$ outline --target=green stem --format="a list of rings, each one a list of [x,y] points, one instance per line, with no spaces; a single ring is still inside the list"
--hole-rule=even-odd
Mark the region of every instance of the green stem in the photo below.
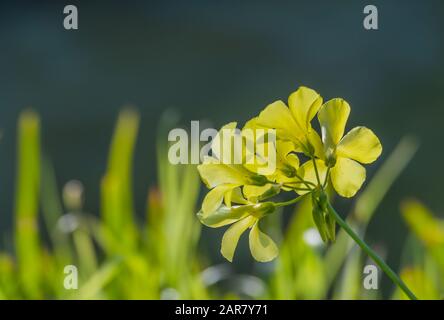
[[[317,186],[315,184],[308,181],[302,180],[301,178],[301,181],[298,181],[290,182],[287,184],[285,185],[294,185],[303,184],[308,188],[310,188],[310,186],[314,188]],[[297,175],[296,178],[300,179]]]
[[[312,192],[308,192],[310,193],[307,193],[294,199],[285,202],[281,202],[275,203],[276,208],[277,207],[281,207],[290,205],[294,204],[298,202],[304,198],[309,194]]]
[[[367,244],[362,240],[359,237],[343,219],[339,215],[331,205],[327,200],[327,205],[330,212],[333,216],[337,222],[345,231],[374,261],[387,275],[411,300],[417,300],[417,298],[401,279],[398,276]]]
[[[320,178],[317,167],[316,162],[314,157],[312,157],[312,159],[314,166],[316,177],[317,181],[319,186],[323,186],[322,185],[320,181]]]
[[[308,181],[306,181],[296,173],[295,176],[295,177],[299,179],[300,181],[301,182],[306,185],[307,188],[310,189],[310,185],[313,185],[311,186],[315,187],[317,186],[313,183]]]
[[[327,173],[326,173],[324,182],[322,187],[325,188],[327,184],[330,171],[331,167],[329,166],[327,169]]]
[[[288,185],[284,184],[283,187],[289,188],[297,192],[300,191],[311,191],[312,189],[305,188],[301,188],[295,187],[291,185]]]

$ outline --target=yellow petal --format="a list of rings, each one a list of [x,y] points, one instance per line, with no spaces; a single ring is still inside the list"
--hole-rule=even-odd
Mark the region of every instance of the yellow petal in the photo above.
[[[222,204],[217,210],[212,212],[208,214],[204,214],[202,210],[197,213],[197,217],[203,225],[213,228],[217,228],[234,223],[250,215],[254,208],[254,204],[246,205],[239,205],[228,207]]]
[[[331,178],[333,186],[339,195],[343,196],[348,198],[354,196],[360,188],[365,180],[366,176],[366,172],[364,167],[357,162],[348,158],[338,157],[335,165],[331,170]]]
[[[246,198],[250,201],[253,202],[257,202],[257,201],[261,196],[267,192],[269,192],[275,187],[271,184],[267,184],[263,186],[244,185],[243,189],[243,193],[245,197]]]
[[[282,184],[282,189],[288,191],[293,189],[291,187],[298,186],[296,187],[301,187],[305,188],[305,184],[299,183],[300,179],[295,176],[293,177],[289,177],[286,175],[281,171],[277,171],[275,175],[273,177],[273,181],[274,181],[279,184]],[[292,186],[290,187],[284,186],[285,185],[287,185]]]
[[[316,185],[318,185],[319,184],[317,178],[316,173],[313,162],[312,160],[309,160],[303,164],[298,171],[299,176],[304,180],[312,183]],[[316,165],[318,172],[320,183],[323,184],[325,180],[327,172],[327,168],[324,162],[325,161],[319,160],[321,159],[316,159]],[[297,191],[297,193],[302,195],[303,194],[307,193],[307,191]],[[307,187],[303,184],[298,184],[298,187],[305,188]]]
[[[320,137],[319,138],[319,134],[314,130],[311,130],[306,136],[306,138],[310,144],[314,149],[314,155],[317,157],[321,159],[324,159],[324,146]]]
[[[249,242],[250,250],[254,259],[260,262],[267,262],[272,260],[277,257],[278,253],[278,249],[275,243],[269,236],[262,232],[259,228],[259,221],[257,221],[252,228],[249,235]]]
[[[249,216],[232,225],[224,234],[222,239],[221,248],[221,253],[228,261],[232,262],[234,254],[236,248],[241,235],[251,226],[254,224],[257,219],[253,216]]]
[[[215,157],[220,160],[221,163],[228,164],[240,164],[242,160],[243,150],[243,142],[240,130],[236,128],[237,124],[236,122],[232,122],[223,126],[212,140],[211,149],[212,152]]]
[[[248,152],[252,155],[257,153],[258,148],[258,144],[264,143],[268,140],[266,138],[269,128],[262,126],[258,124],[258,117],[256,117],[251,119],[246,123],[242,129],[242,135],[245,142],[245,147]]]
[[[349,116],[350,110],[350,106],[345,100],[338,98],[327,101],[322,107],[321,107],[318,114],[318,118],[321,126],[322,136],[322,140],[326,148],[334,148],[338,144],[344,133],[345,127]]]
[[[257,119],[257,124],[269,128],[276,129],[278,137],[283,140],[287,140],[298,141],[302,137],[304,132],[300,126],[296,122],[291,113],[289,109],[285,104],[285,103],[279,100],[267,106],[259,115]]]
[[[225,204],[227,207],[231,207],[232,201],[232,199],[233,193],[236,188],[234,189],[229,192],[225,192],[223,196],[223,200]]]
[[[277,162],[277,167],[281,167],[282,164],[287,165],[291,165],[293,168],[297,169],[299,166],[299,159],[295,153],[296,149],[296,148],[293,142],[289,141],[285,141],[277,140],[276,143]]]
[[[196,214],[202,224],[208,227],[213,228],[217,228],[225,226],[231,224],[244,218],[250,215],[255,209],[256,204],[238,205],[234,205],[228,208],[226,205],[222,204],[217,210],[210,213],[206,214],[201,210]]]
[[[205,197],[202,204],[202,210],[204,214],[205,215],[206,215],[213,212],[219,208],[225,195],[230,192],[235,188],[239,186],[240,185],[234,184],[222,184],[209,191]]]
[[[299,167],[299,159],[295,152],[295,145],[292,141],[287,141],[277,140],[276,143],[277,147],[276,152],[276,170],[272,175],[268,176],[270,180],[280,183],[292,182],[295,178],[295,174],[296,174]]]
[[[254,148],[254,153],[251,153],[251,156],[247,157],[244,166],[246,168],[250,171],[259,174],[268,176],[273,174],[275,172],[277,165],[277,155],[274,143],[268,142],[263,143],[255,143]]]
[[[296,121],[304,131],[308,132],[311,127],[310,121],[311,121],[318,111],[322,104],[323,99],[317,92],[311,89],[302,86],[296,91],[292,93],[289,97],[288,103],[292,114]]]
[[[337,148],[337,155],[353,159],[362,163],[370,163],[376,160],[380,155],[382,151],[382,146],[377,136],[369,129],[365,127],[355,127],[344,136],[341,140]]]
[[[248,204],[248,201],[245,199],[243,194],[242,193],[241,188],[235,188],[230,194],[230,202],[233,202],[237,204]],[[226,203],[228,206],[230,205],[226,202]]]
[[[219,185],[224,184],[243,184],[248,182],[249,173],[239,165],[230,165],[210,163],[205,163],[197,166],[200,175],[202,179],[208,188],[213,188]]]
[[[286,160],[288,164],[292,167],[296,169],[299,168],[300,163],[297,155],[293,153],[286,155]]]

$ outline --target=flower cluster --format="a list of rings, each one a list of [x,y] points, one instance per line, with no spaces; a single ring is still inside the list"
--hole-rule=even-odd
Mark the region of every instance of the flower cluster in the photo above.
[[[382,152],[382,147],[378,138],[370,129],[361,126],[353,128],[345,135],[345,128],[350,112],[350,106],[344,99],[336,98],[323,103],[322,97],[314,90],[305,87],[301,87],[289,96],[288,105],[279,100],[269,105],[256,117],[247,122],[243,128],[237,131],[238,137],[221,135],[222,129],[235,129],[238,124],[233,122],[223,127],[212,143],[212,155],[206,158],[198,168],[201,178],[210,190],[205,197],[198,215],[201,222],[207,226],[215,228],[230,225],[222,238],[221,253],[227,260],[232,261],[237,244],[241,235],[249,228],[249,244],[252,255],[258,261],[265,262],[274,259],[278,253],[278,248],[272,239],[260,230],[259,223],[262,217],[273,212],[278,207],[294,203],[302,197],[311,195],[313,206],[313,219],[324,241],[335,241],[335,221],[326,208],[326,197],[325,188],[330,184],[339,195],[347,198],[355,195],[365,180],[366,172],[362,164],[367,164],[376,160]],[[253,146],[263,145],[248,151],[248,136],[241,133],[245,130],[272,129],[275,134],[275,140],[268,137],[255,137]],[[273,166],[275,170],[267,172],[263,170],[263,162],[259,161],[252,163],[245,160],[249,151],[259,158],[267,158],[270,152],[275,153]],[[274,202],[269,200],[282,191],[295,192],[298,197],[293,200],[285,202]],[[322,134],[320,136],[312,126],[312,121],[317,116]],[[237,162],[226,159],[226,155],[230,157],[240,151],[242,161]],[[242,150],[232,150],[237,146],[231,142],[240,137]],[[235,151],[223,154],[221,150]],[[303,164],[300,159],[306,160]]]

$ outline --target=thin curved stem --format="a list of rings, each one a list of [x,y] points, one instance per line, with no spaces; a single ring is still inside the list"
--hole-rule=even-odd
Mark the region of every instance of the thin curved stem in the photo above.
[[[314,166],[316,177],[317,181],[319,186],[323,186],[322,185],[320,181],[320,178],[318,170],[315,159],[313,156],[312,159]]]
[[[275,203],[276,208],[277,207],[281,207],[291,205],[296,203],[300,201],[304,198],[309,194],[312,192],[309,192],[305,194],[294,199],[288,201]]]
[[[295,191],[310,191],[313,189],[305,188],[301,188],[290,185],[285,184],[281,186],[288,188],[289,188]]]
[[[300,181],[301,182],[306,185],[306,187],[310,189],[310,184],[314,187],[316,187],[316,185],[311,182],[307,181],[306,181],[296,173],[295,176],[295,177],[299,179]]]
[[[317,187],[316,186],[316,185],[311,183],[307,181],[310,184],[308,184],[304,181],[295,181],[297,182],[292,182],[284,183],[283,186],[287,186],[288,187],[293,188],[292,186],[294,186],[294,188],[301,188],[302,187],[297,187],[297,185],[301,185],[304,184],[306,188],[310,190]],[[310,186],[311,184],[311,188]]]
[[[308,188],[311,184],[311,186],[315,187],[317,186],[313,183],[309,181],[305,181],[301,179],[301,181],[296,181],[290,182],[286,185],[299,184],[303,184],[307,186]],[[300,177],[295,176],[298,178]]]
[[[324,188],[326,187],[328,180],[331,167],[329,166],[327,169],[327,171],[324,182],[322,186],[322,188],[326,189]]]
[[[277,183],[268,179],[266,179],[266,183],[271,184],[277,184]]]
[[[305,181],[301,179],[301,181],[290,182],[289,184],[284,184],[287,185],[290,187],[291,184],[302,184],[306,185],[307,189],[310,190],[311,190],[310,185],[313,185],[311,186],[316,187],[316,185],[308,181]],[[279,184],[275,182],[267,179],[266,181],[267,183],[276,185]],[[297,179],[298,178],[300,177],[296,175]]]
[[[379,255],[375,252],[363,241],[339,215],[327,200],[327,207],[329,211],[333,216],[337,222],[352,239],[360,246],[362,250],[366,252],[374,261],[387,275],[411,300],[417,300],[417,297],[413,293],[406,285],[398,276],[383,260]]]

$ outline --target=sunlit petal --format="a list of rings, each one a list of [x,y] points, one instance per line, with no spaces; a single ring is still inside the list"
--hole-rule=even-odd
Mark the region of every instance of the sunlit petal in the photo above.
[[[210,163],[205,163],[197,166],[200,175],[202,179],[208,188],[213,188],[219,185],[224,184],[243,184],[247,182],[249,176],[248,172],[239,165],[229,165]]]
[[[285,104],[285,103],[279,100],[269,105],[259,114],[257,122],[258,125],[277,130],[277,136],[283,140],[287,140],[298,141],[303,134],[303,130],[296,122],[291,113],[289,109]]]
[[[239,204],[248,204],[248,201],[245,199],[243,195],[240,187],[238,187],[229,192],[225,193],[224,200],[225,204],[229,207],[230,207],[232,203]]]
[[[260,262],[267,262],[273,260],[278,254],[278,249],[275,243],[269,236],[262,232],[259,228],[259,220],[253,226],[250,232],[249,237],[249,244],[252,255],[254,259]]]
[[[208,214],[204,214],[202,210],[197,213],[197,216],[201,223],[209,227],[213,228],[217,228],[234,223],[250,215],[253,209],[253,205],[239,205],[228,207],[222,204],[218,209]]]
[[[339,98],[335,98],[325,103],[320,109],[318,115],[319,122],[321,126],[322,136],[322,140],[326,148],[334,148],[338,144],[344,133],[345,128],[350,112],[350,107],[348,103],[344,100]]]
[[[382,151],[382,146],[377,136],[369,129],[365,127],[355,127],[344,136],[341,140],[337,148],[337,155],[353,159],[362,163],[371,163],[377,159],[380,155]]]
[[[205,197],[202,204],[202,210],[204,214],[208,214],[217,210],[220,206],[224,197],[227,193],[231,193],[231,191],[235,188],[239,186],[238,184],[222,184],[209,191]]]
[[[263,186],[257,186],[247,185],[243,187],[243,193],[245,197],[246,198],[250,201],[255,202],[263,195],[270,192],[275,189],[273,185],[271,184],[267,184]]]
[[[289,107],[293,116],[296,120],[300,127],[304,129],[304,131],[308,131],[311,126],[310,122],[316,114],[321,106],[323,100],[321,96],[315,91],[306,87],[301,86],[297,91],[292,93],[289,97],[288,101]]]
[[[336,190],[338,194],[344,197],[351,197],[355,195],[362,185],[365,180],[366,176],[366,172],[364,167],[357,162],[348,158],[338,157],[335,165],[331,170],[331,178],[334,189]]]
[[[314,149],[314,155],[319,158],[322,159],[324,159],[324,146],[321,139],[319,135],[315,130],[311,130],[311,131],[307,133],[306,138],[310,144]]]
[[[236,128],[237,124],[236,122],[232,122],[223,126],[218,132],[216,136],[212,139],[211,148],[212,153],[215,158],[221,160],[222,156],[223,144],[223,140],[222,129],[232,129]]]
[[[255,223],[257,219],[253,216],[249,216],[232,225],[228,229],[224,234],[222,239],[221,248],[221,253],[228,261],[232,262],[234,254],[236,248],[241,235],[251,226]]]
[[[294,143],[290,141],[283,141],[280,140],[276,141],[276,148],[278,164],[277,166],[279,167],[283,164],[291,165],[293,168],[297,169],[299,166],[299,160],[298,156],[294,153],[296,150]]]

